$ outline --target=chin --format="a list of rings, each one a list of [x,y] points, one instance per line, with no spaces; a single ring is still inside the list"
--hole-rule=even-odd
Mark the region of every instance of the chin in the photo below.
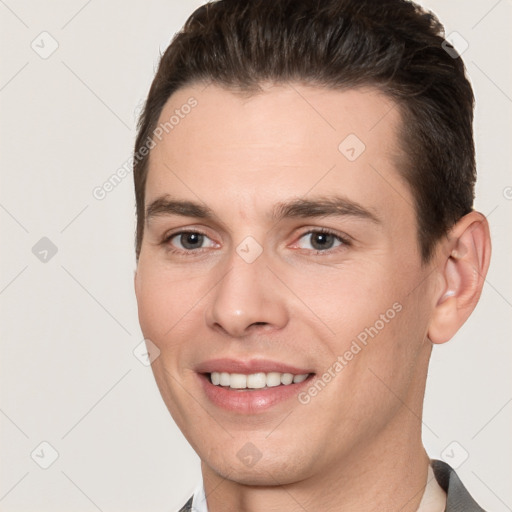
[[[211,457],[208,459],[201,457],[204,464],[210,467],[214,472],[222,477],[240,484],[251,486],[273,486],[290,484],[308,478],[314,471],[312,465],[313,461],[307,462],[303,454],[291,453],[270,453],[262,454],[260,459],[245,462],[241,459],[244,455],[226,458],[227,457]],[[245,451],[249,452],[250,448]]]

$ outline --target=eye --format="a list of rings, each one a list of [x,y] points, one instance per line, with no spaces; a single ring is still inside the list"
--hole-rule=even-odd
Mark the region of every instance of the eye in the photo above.
[[[298,243],[298,247],[302,249],[311,249],[315,251],[326,251],[342,245],[349,245],[346,241],[338,235],[326,231],[311,231],[301,236]]]
[[[184,251],[191,251],[197,249],[201,249],[207,247],[215,247],[216,245],[210,238],[203,234],[197,232],[192,231],[188,232],[181,232],[170,236],[167,240],[168,243],[175,248]]]

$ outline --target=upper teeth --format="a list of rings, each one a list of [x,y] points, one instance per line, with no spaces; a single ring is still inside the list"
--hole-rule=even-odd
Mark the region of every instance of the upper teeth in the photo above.
[[[213,385],[227,386],[234,389],[244,389],[246,388],[255,389],[267,387],[273,387],[281,385],[288,385],[292,383],[298,383],[302,382],[307,378],[309,374],[304,374],[294,375],[290,373],[281,373],[277,372],[246,374],[219,372],[213,372],[209,375]]]

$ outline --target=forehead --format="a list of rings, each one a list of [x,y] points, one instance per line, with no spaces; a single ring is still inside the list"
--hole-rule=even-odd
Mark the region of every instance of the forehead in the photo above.
[[[315,194],[344,193],[373,208],[387,209],[390,214],[413,213],[411,196],[397,169],[401,158],[400,142],[398,136],[401,121],[398,108],[389,98],[372,88],[350,89],[342,91],[296,84],[266,85],[262,91],[251,95],[234,92],[215,85],[196,85],[180,89],[168,100],[159,118],[159,136],[154,138],[156,146],[151,150],[146,192],[146,204],[165,193],[207,202],[210,207],[227,208],[226,201],[239,202],[244,213],[266,201],[269,206],[286,198]]]

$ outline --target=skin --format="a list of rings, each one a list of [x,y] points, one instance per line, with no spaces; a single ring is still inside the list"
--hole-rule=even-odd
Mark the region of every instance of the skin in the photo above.
[[[486,219],[475,211],[462,218],[437,247],[432,262],[421,262],[412,194],[397,172],[401,161],[400,115],[391,100],[372,88],[338,91],[296,84],[264,86],[261,93],[248,95],[200,84],[180,89],[167,102],[160,118],[163,123],[193,95],[199,104],[151,150],[145,200],[146,207],[163,197],[196,202],[211,209],[213,218],[160,214],[147,219],[134,281],[142,331],[161,351],[151,367],[169,412],[200,457],[209,511],[314,510],[417,511],[425,486],[429,461],[421,442],[421,416],[427,368],[432,344],[447,341],[465,321],[478,301],[491,253]],[[222,357],[239,359],[264,358],[312,369],[320,377],[351,345],[352,341],[398,302],[402,310],[306,405],[293,398],[262,412],[245,414],[223,410],[208,400],[198,382],[196,366],[205,360]],[[312,200],[341,195],[372,213],[379,221],[352,215],[274,219],[270,215],[276,205],[300,198]],[[356,134],[367,148],[353,163],[337,149],[348,134]],[[235,250],[248,235],[263,248],[260,257],[248,264]],[[168,237],[190,229],[206,234],[202,247],[184,250],[180,236]],[[333,238],[333,248],[320,251],[310,231],[326,228],[349,243]],[[262,458],[249,468],[236,454],[250,440]]]

